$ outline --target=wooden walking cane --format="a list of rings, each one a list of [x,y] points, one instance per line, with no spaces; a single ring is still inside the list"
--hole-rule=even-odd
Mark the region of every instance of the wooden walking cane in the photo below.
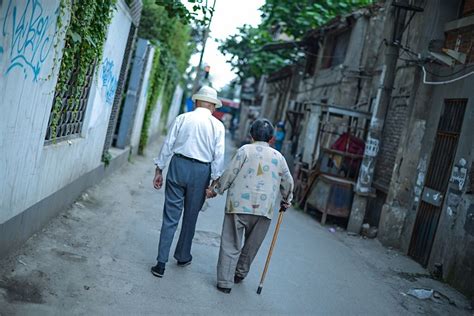
[[[282,208],[280,208],[278,219],[275,230],[273,236],[270,248],[267,257],[264,269],[261,277],[259,286],[257,290],[257,294],[261,294],[262,288],[263,288],[263,284],[269,265],[273,251],[278,235],[280,226],[283,218],[283,213],[286,211]]]

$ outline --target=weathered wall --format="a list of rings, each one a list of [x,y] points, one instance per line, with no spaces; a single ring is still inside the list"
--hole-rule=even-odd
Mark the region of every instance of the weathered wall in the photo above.
[[[461,186],[456,183],[450,182],[446,194],[428,266],[430,270],[434,270],[434,263],[443,263],[444,278],[450,283],[455,285],[465,292],[474,295],[474,230],[471,226],[474,220],[474,198],[470,186],[465,183]],[[467,105],[454,163],[456,165],[464,158],[469,173],[474,159],[474,136],[471,131],[474,124],[474,95],[471,90],[474,85],[474,76],[452,84],[440,86],[434,89],[431,105],[432,113],[428,121],[422,148],[422,156],[428,159],[436,159],[431,154],[442,106],[445,99],[462,98],[469,99]],[[415,216],[409,216],[405,226],[413,228]],[[408,228],[406,232],[411,232]]]
[[[138,97],[136,112],[134,120],[132,133],[131,138],[131,147],[136,154],[139,145],[145,112],[147,100],[148,91],[150,80],[149,82],[152,67],[155,50],[155,48],[151,46],[148,55],[148,59],[145,61],[146,65],[144,69],[144,74],[142,83],[143,85],[140,91],[140,95]]]
[[[396,89],[407,88],[408,117],[404,123],[400,117],[399,122],[406,127],[399,137],[399,144],[391,175],[391,180],[386,203],[383,208],[379,230],[379,239],[386,245],[398,247],[407,252],[409,247],[428,167],[431,159],[436,159],[432,154],[438,124],[445,99],[469,98],[454,162],[458,163],[461,159],[465,159],[469,169],[473,160],[474,139],[471,128],[474,123],[474,95],[471,90],[474,85],[474,76],[453,83],[433,86],[422,83],[422,75],[420,69],[414,69],[414,72],[401,71],[397,74]],[[428,266],[428,270],[433,270],[436,263],[442,263],[444,279],[466,293],[474,295],[474,229],[470,229],[474,220],[473,196],[467,184],[461,190],[455,183],[450,183],[444,199]],[[448,22],[457,19],[459,2],[441,1],[438,5],[428,3],[424,13],[413,20],[411,31],[407,33],[408,45],[414,50],[420,52],[426,51],[430,40],[443,38]],[[459,66],[451,70],[444,67],[433,70],[441,75],[446,75],[463,67]],[[447,78],[432,77],[428,80],[441,81]],[[394,133],[389,133],[385,140],[389,142]],[[398,104],[392,101],[391,110]],[[413,85],[407,84],[412,77]]]
[[[160,92],[160,96],[158,99],[153,112],[149,127],[148,135],[150,135],[149,140],[149,141],[153,141],[160,133],[163,129],[165,125],[161,123],[165,120],[161,118],[163,106],[163,100],[162,95]]]
[[[408,64],[404,61],[399,60],[391,104],[389,106],[387,123],[384,127],[381,149],[376,169],[374,185],[388,194],[385,206],[383,208],[379,225],[379,238],[384,244],[400,248],[407,251],[411,234],[411,227],[405,223],[411,218],[415,218],[417,205],[413,204],[414,199],[419,199],[426,169],[426,155],[422,155],[422,144],[426,145],[424,138],[427,119],[427,115],[433,112],[433,104],[431,100],[432,86],[422,85],[421,70],[417,66]],[[427,52],[430,40],[444,38],[444,28],[446,23],[457,18],[459,5],[452,1],[444,0],[437,3],[427,2],[424,13],[415,15],[408,29],[404,34],[403,42],[417,52]],[[401,56],[406,59],[407,55]]]
[[[179,115],[181,108],[183,95],[184,91],[182,87],[179,85],[177,85],[174,92],[169,109],[167,121],[167,128],[169,128],[174,121],[177,115],[178,116]]]
[[[119,1],[110,26],[102,60],[99,65],[90,93],[85,122],[81,136],[70,141],[44,146],[45,135],[52,104],[58,69],[53,67],[53,57],[60,58],[60,54],[54,51],[53,44],[58,41],[55,28],[56,16],[59,1],[11,1],[3,1],[0,12],[0,24],[3,28],[0,34],[0,92],[2,98],[0,105],[2,114],[0,118],[0,171],[2,180],[0,184],[0,224],[50,195],[101,164],[101,156],[116,82],[118,77],[131,20],[123,1]],[[22,31],[32,21],[31,27],[43,28],[44,32],[28,33],[32,38],[32,45],[25,45],[29,37],[24,37]],[[17,12],[26,12],[25,20],[12,18],[13,6],[17,6]],[[59,39],[59,49],[63,39]]]

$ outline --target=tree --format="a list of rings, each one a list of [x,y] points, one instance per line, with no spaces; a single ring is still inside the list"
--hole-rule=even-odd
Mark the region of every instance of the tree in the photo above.
[[[284,66],[295,62],[301,55],[296,46],[292,49],[284,50],[277,52],[269,52],[262,50],[262,46],[273,41],[276,34],[282,33],[295,40],[300,40],[308,30],[320,27],[335,17],[349,12],[361,6],[370,4],[374,0],[301,0],[297,1],[289,0],[266,0],[265,4],[260,8],[262,20],[261,24],[256,27],[245,25],[239,28],[237,33],[220,42],[219,50],[225,55],[231,56],[228,61],[241,79],[248,77],[258,77],[264,74],[268,74],[279,69]]]

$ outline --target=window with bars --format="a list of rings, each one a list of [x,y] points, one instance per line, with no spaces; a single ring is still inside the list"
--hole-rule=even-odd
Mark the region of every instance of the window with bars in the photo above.
[[[45,145],[77,137],[82,131],[89,94],[95,67],[95,63],[89,65],[83,85],[79,86],[77,82],[77,76],[75,76],[76,71],[73,71],[66,85],[67,89],[63,89],[63,91],[55,91],[55,96],[53,100],[53,105],[50,115],[45,140]],[[54,104],[59,99],[60,101],[59,110]],[[75,91],[80,91],[79,97],[75,98]]]

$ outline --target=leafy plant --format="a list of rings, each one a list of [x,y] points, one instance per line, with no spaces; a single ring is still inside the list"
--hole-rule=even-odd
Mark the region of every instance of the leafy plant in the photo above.
[[[191,27],[188,20],[184,18],[178,13],[173,13],[174,9],[158,4],[164,1],[145,0],[138,33],[140,37],[150,40],[155,45],[156,49],[150,76],[149,90],[147,94],[147,100],[145,113],[138,152],[142,155],[147,143],[149,137],[148,133],[153,113],[156,107],[157,100],[161,97],[163,104],[163,116],[167,114],[171,101],[175,87],[179,82],[188,65],[188,61],[194,47],[190,42]]]
[[[107,151],[103,153],[102,158],[102,162],[104,163],[104,167],[108,167],[110,165],[110,161],[111,162],[113,157],[112,157],[111,153],[107,150]]]
[[[72,107],[73,111],[73,115],[79,109],[80,105],[79,99],[87,83],[86,77],[90,67],[96,63],[96,61],[101,60],[108,27],[112,17],[112,12],[116,0],[83,0],[79,1],[61,0],[60,7],[60,13],[58,16],[58,27],[61,28],[64,24],[63,20],[66,11],[70,12],[69,22],[66,28],[65,40],[56,88],[50,124],[53,142],[57,134],[57,126],[60,119],[67,109]],[[67,94],[70,97],[64,99]]]
[[[256,27],[245,25],[239,28],[237,33],[220,42],[219,50],[224,54],[230,56],[228,61],[241,79],[248,77],[256,77],[273,72],[297,60],[301,54],[296,47],[292,49],[284,50],[277,52],[268,52],[261,49],[263,45],[271,43],[278,34],[284,34],[288,37],[297,40],[301,39],[307,31],[321,26],[337,16],[347,13],[361,6],[370,4],[374,0],[324,0],[320,1],[304,0],[295,1],[289,0],[266,0],[265,4],[260,8],[262,20],[261,24]]]

